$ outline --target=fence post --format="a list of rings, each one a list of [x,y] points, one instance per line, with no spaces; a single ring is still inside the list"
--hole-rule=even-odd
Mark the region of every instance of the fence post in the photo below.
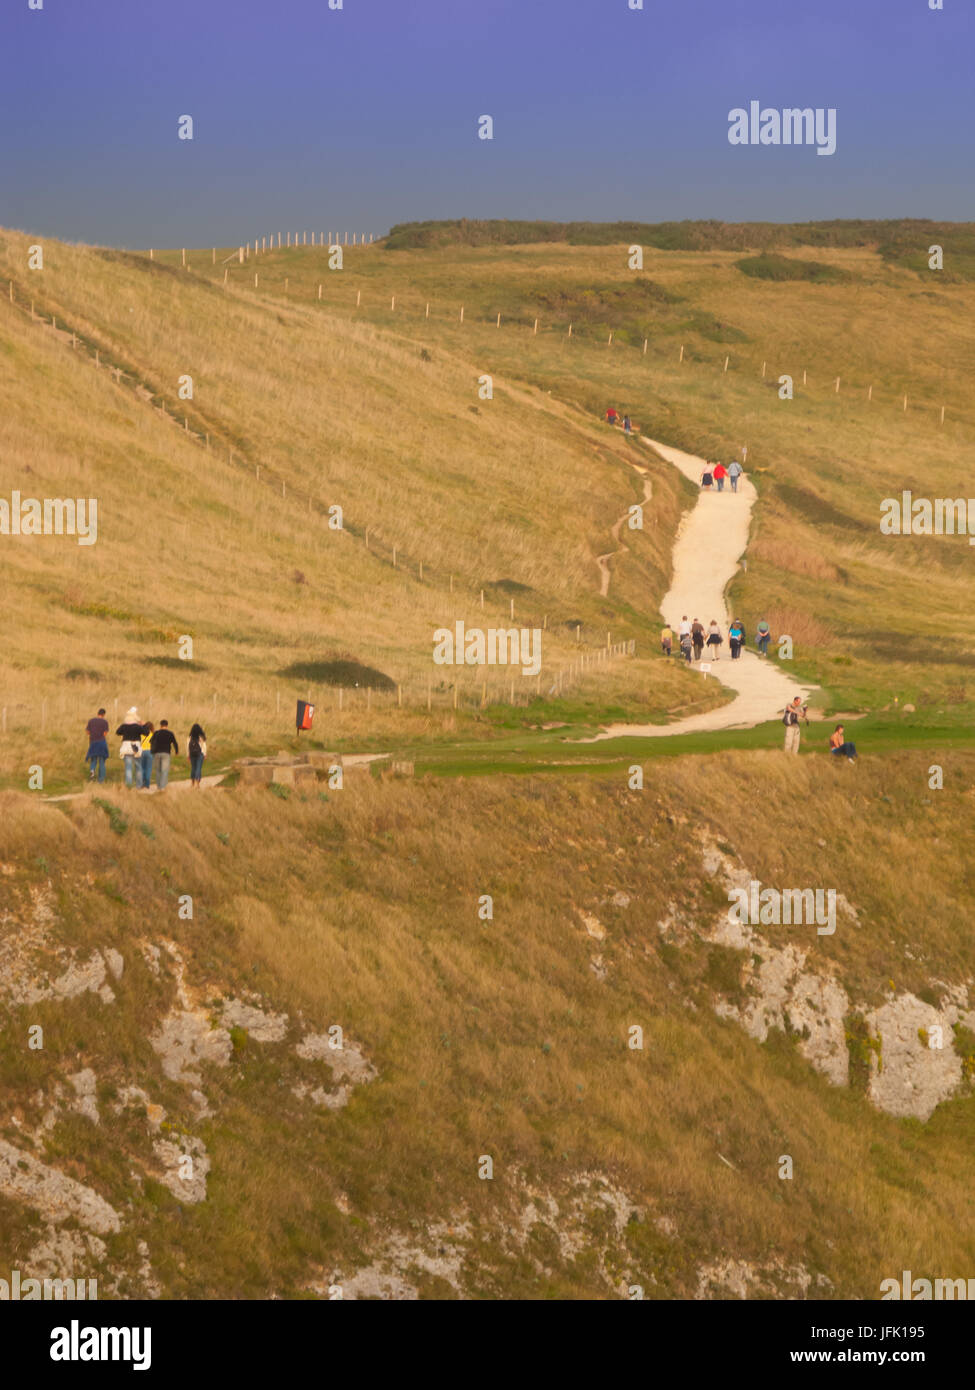
[[[464,306],[461,306],[460,313],[460,322],[463,323],[464,319]]]
[[[840,385],[840,377],[835,378],[835,393],[839,393]]]
[[[538,319],[535,317],[533,329],[533,334],[537,335],[538,325]]]
[[[679,361],[682,362],[684,357],[684,346],[685,345],[681,344]]]
[[[945,406],[942,404],[940,412],[940,422],[942,426],[944,424],[945,416]]]
[[[360,307],[361,297],[361,289],[357,290],[356,307]]]
[[[480,606],[483,610],[484,604],[484,592],[481,588],[480,595]]]
[[[425,318],[429,318],[429,302],[426,303],[425,314]]]
[[[397,548],[398,547],[394,546],[392,552],[392,563],[393,567],[396,567],[396,562]]]
[[[570,321],[568,328],[568,332],[567,336],[571,337],[572,335],[572,324]]]
[[[397,686],[397,697],[398,707],[402,708],[402,687],[399,683]]]
[[[903,400],[903,409],[906,413],[908,399],[907,394],[905,394]]]

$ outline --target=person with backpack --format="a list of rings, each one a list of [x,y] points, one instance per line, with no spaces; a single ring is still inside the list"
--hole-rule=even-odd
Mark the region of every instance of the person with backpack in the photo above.
[[[170,770],[171,755],[179,753],[177,740],[168,727],[168,720],[160,720],[160,728],[153,733],[151,740],[151,751],[155,771],[157,791],[161,792],[166,789]]]
[[[743,474],[743,469],[736,459],[729,464],[727,471],[732,492],[737,494],[737,488],[739,477]]]
[[[190,731],[188,747],[191,775],[191,788],[199,789],[201,785],[203,763],[207,754],[206,735],[199,723],[194,723]]]
[[[785,752],[798,754],[800,742],[800,717],[808,726],[807,709],[801,702],[801,696],[797,695],[784,711],[782,721],[785,726]]]
[[[728,472],[719,461],[715,466],[713,472],[713,476],[717,486],[717,490],[719,493],[723,491],[724,484],[724,480]]]
[[[125,786],[130,789],[134,786],[138,789],[142,784],[142,738],[147,729],[139,719],[137,707],[132,707],[126,712],[125,720],[115,732],[122,739],[119,752],[124,761]]]
[[[701,487],[705,490],[710,490],[712,485],[713,477],[710,464],[706,464],[701,477]]]
[[[700,662],[705,641],[705,634],[703,626],[696,617],[692,622],[691,634],[695,660]]]
[[[720,660],[719,648],[723,643],[723,638],[716,620],[712,620],[709,626],[706,642],[709,654],[715,661]]]
[[[738,620],[734,620],[729,628],[729,642],[732,660],[738,660],[744,641],[744,630]]]
[[[757,647],[760,655],[767,656],[769,643],[771,638],[771,634],[769,625],[767,621],[763,619],[757,624]]]
[[[85,760],[89,765],[89,780],[96,781],[96,765],[97,767],[97,781],[105,782],[105,770],[109,752],[106,736],[110,727],[105,715],[105,709],[99,709],[97,716],[91,717],[85,726],[90,741]]]
[[[845,740],[844,725],[837,724],[829,741],[831,755],[845,756],[850,763],[856,762],[858,756],[854,744]]]
[[[628,434],[632,433],[632,426],[631,419],[628,415],[624,415],[623,420],[623,427],[624,433]]]
[[[661,647],[665,656],[670,657],[672,653],[673,631],[669,624],[665,624],[661,633]]]
[[[149,720],[144,727],[144,732],[141,739],[141,768],[142,790],[150,789],[153,765],[153,756],[151,750],[151,741],[154,731],[154,724]]]

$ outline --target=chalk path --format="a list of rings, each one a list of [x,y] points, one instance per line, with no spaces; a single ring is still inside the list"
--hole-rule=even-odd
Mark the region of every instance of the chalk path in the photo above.
[[[700,619],[706,630],[712,618],[717,621],[725,638],[719,661],[711,660],[710,676],[736,692],[737,698],[727,705],[663,725],[617,723],[606,727],[587,743],[624,736],[656,737],[701,731],[751,727],[777,717],[791,698],[801,693],[804,700],[816,687],[803,686],[785,675],[776,665],[749,649],[732,662],[726,633],[731,616],[725,603],[725,590],[738,569],[747,544],[752,509],[757,495],[753,484],[743,474],[736,492],[701,489],[696,505],[681,518],[673,551],[673,580],[659,610],[676,632],[682,616]],[[659,456],[699,486],[705,460],[642,436]],[[746,628],[749,643],[755,643],[755,626],[763,614],[750,615]],[[707,648],[702,662],[708,664]]]

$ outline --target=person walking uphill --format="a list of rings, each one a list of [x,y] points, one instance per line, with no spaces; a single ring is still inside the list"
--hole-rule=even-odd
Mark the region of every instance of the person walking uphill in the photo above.
[[[194,723],[190,731],[188,749],[191,773],[191,788],[199,789],[201,785],[203,763],[207,754],[206,734],[198,723]]]
[[[125,784],[127,788],[132,788],[134,782],[136,789],[142,786],[142,739],[147,727],[139,720],[137,707],[132,707],[127,712],[124,723],[116,730],[116,735],[121,738],[120,755],[124,760]]]
[[[722,463],[718,462],[713,471],[713,476],[716,483],[718,493],[723,491],[725,477],[727,476],[727,471]]]
[[[734,620],[729,628],[729,642],[732,660],[738,660],[739,658],[741,649],[744,643],[744,630],[741,624],[738,620]]]
[[[99,709],[98,714],[89,719],[86,725],[86,730],[89,740],[89,745],[85,760],[90,765],[89,780],[96,781],[96,764],[97,766],[97,781],[105,782],[105,769],[109,751],[106,737],[110,727],[105,715],[105,709]]]
[[[673,631],[669,624],[665,624],[661,632],[661,647],[663,654],[669,657],[672,653]]]
[[[150,789],[153,766],[153,756],[151,750],[151,742],[155,725],[149,720],[144,727],[144,731],[141,741],[141,769],[142,789],[147,791]]]
[[[738,481],[743,472],[741,465],[735,460],[729,464],[727,471],[732,492],[737,494]]]
[[[807,709],[801,702],[801,696],[797,695],[783,712],[783,723],[785,727],[785,752],[798,754],[800,742],[800,717],[808,724]]]
[[[171,756],[179,752],[177,740],[169,729],[167,720],[161,720],[159,729],[153,733],[151,741],[151,750],[155,772],[157,789],[160,793],[165,790],[169,778]]]
[[[713,655],[715,661],[720,660],[719,649],[724,640],[716,620],[712,620],[709,626],[706,642],[709,652],[709,656]]]
[[[692,624],[691,632],[694,654],[694,660],[700,662],[705,641],[705,632],[703,626],[699,620],[695,617]]]

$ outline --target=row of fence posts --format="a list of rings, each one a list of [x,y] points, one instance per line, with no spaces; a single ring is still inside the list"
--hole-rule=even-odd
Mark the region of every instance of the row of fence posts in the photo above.
[[[458,679],[435,687],[433,675],[428,677],[425,689],[406,691],[406,708],[426,707],[429,712],[442,701],[456,710],[462,704],[483,708],[489,704],[519,704],[552,692],[561,694],[565,687],[613,658],[635,656],[634,638],[588,651],[567,666],[535,676],[533,689],[525,689],[525,676],[507,680],[499,684],[474,678],[468,692],[462,692]],[[193,700],[189,714],[184,693],[172,699],[150,695],[139,709],[142,720],[152,720],[154,704],[160,718],[219,719],[221,710],[230,711],[236,721],[257,714],[265,707],[262,699],[252,703],[234,696],[221,698],[217,691],[208,699]],[[80,719],[100,705],[102,696],[68,698],[62,695],[54,704],[46,697],[37,702],[0,706],[0,731],[4,736],[14,726],[13,712],[22,710],[26,727],[38,727],[41,733],[46,733],[49,713],[62,722],[70,715]],[[372,711],[374,698],[386,708],[404,708],[404,688],[401,683],[381,691],[368,687],[325,687],[323,691],[305,690],[306,698],[319,709],[333,708],[341,712],[364,704],[366,711]],[[290,690],[283,695],[278,689],[275,699],[275,713],[279,720],[297,696]],[[111,718],[113,723],[123,718],[128,697],[115,696],[112,701]]]

